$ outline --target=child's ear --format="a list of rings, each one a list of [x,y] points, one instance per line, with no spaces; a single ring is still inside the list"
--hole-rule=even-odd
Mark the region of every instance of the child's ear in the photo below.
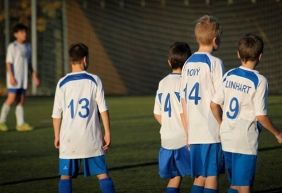
[[[213,46],[216,51],[219,47],[220,45],[220,37],[214,37],[213,40]]]
[[[241,59],[239,52],[240,51],[237,51],[237,55],[238,59]]]
[[[259,56],[258,62],[259,61],[260,61],[262,56],[262,52]]]
[[[171,63],[169,59],[168,58],[168,63],[171,68]]]

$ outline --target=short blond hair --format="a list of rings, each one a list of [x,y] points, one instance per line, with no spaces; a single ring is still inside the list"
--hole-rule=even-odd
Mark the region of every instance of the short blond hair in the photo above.
[[[221,33],[221,30],[220,25],[217,20],[217,19],[212,16],[206,15],[204,15],[198,19],[194,30],[195,36],[198,43],[204,45],[211,45],[215,37],[220,37]]]

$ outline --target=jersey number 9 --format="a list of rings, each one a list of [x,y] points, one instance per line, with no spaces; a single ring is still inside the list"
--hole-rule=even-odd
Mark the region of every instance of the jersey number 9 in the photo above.
[[[235,97],[234,97],[230,100],[229,107],[229,112],[228,110],[226,114],[229,119],[234,119],[238,116],[239,112],[239,102],[237,98]]]

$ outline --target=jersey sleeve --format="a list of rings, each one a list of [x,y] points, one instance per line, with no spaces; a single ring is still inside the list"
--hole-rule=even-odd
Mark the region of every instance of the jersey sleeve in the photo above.
[[[161,110],[162,112],[161,106],[161,102],[162,94],[159,90],[156,92],[155,101],[153,113],[159,115],[161,115]]]
[[[268,92],[268,84],[266,79],[264,77],[259,85],[255,93],[254,100],[254,107],[256,116],[263,115],[267,115],[267,110]]]
[[[32,61],[32,53],[31,50],[32,52],[31,45],[29,44],[27,44],[27,56],[28,64],[31,65]]]
[[[10,44],[7,49],[6,62],[6,63],[13,64],[14,62],[14,60],[13,53],[14,55],[13,51],[14,53],[13,48],[13,44]]]
[[[52,118],[61,118],[63,109],[63,101],[64,97],[63,96],[63,91],[59,88],[59,82],[56,88],[54,103],[53,107]]]
[[[180,94],[180,98],[186,100],[186,93],[187,89],[186,74],[185,76],[187,65],[184,65],[183,69],[182,70],[181,76],[180,87],[180,92],[179,90]]]
[[[100,113],[108,110],[105,99],[104,92],[101,80],[99,80],[101,79],[97,77],[97,90],[95,99],[97,103],[98,107]]]

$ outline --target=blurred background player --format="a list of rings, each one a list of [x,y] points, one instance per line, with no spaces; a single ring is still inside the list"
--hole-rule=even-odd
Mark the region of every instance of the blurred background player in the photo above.
[[[180,42],[176,42],[169,48],[168,63],[172,70],[172,72],[160,81],[155,99],[154,112],[155,119],[161,124],[160,135],[161,133],[161,146],[159,154],[159,173],[162,178],[168,178],[169,180],[165,193],[180,193],[179,189],[182,176],[186,176],[190,175],[190,166],[189,151],[187,145],[187,133],[184,128],[182,120],[183,118],[183,113],[180,98],[180,89],[181,71],[184,64],[187,59],[191,54],[191,50],[187,43]]]
[[[76,177],[83,162],[85,176],[97,176],[102,193],[115,193],[113,182],[108,175],[107,167],[105,161],[104,152],[109,148],[110,142],[110,124],[108,111],[104,97],[104,93],[101,81],[99,77],[95,75],[85,72],[88,66],[87,62],[88,58],[88,47],[81,43],[70,46],[69,55],[71,63],[72,72],[60,79],[57,85],[52,116],[55,136],[54,143],[55,147],[59,149],[59,164],[61,179],[59,182],[59,193],[72,193],[72,177]],[[104,128],[104,136],[103,138],[99,119],[98,112],[99,110]]]
[[[231,186],[227,193],[250,193],[253,183],[255,174],[258,144],[259,129],[257,126],[257,121],[277,138],[278,142],[282,144],[282,135],[267,116],[267,109],[268,87],[267,79],[256,71],[255,68],[258,64],[262,56],[264,44],[262,39],[256,35],[248,34],[240,39],[238,46],[238,57],[241,61],[241,66],[238,68],[232,69],[224,75],[223,84],[223,88],[217,91],[211,103],[211,109],[219,124],[221,124],[220,129],[220,134],[225,160],[226,167]],[[223,114],[222,110],[220,105],[223,105]]]
[[[7,98],[4,103],[1,110],[0,121],[0,131],[7,131],[8,129],[6,124],[6,120],[12,104],[16,103],[16,108],[15,112],[16,116],[16,123],[17,121],[16,129],[19,131],[29,131],[33,129],[29,124],[25,123],[23,106],[25,97],[25,93],[27,89],[28,83],[28,72],[30,71],[32,75],[32,79],[37,87],[39,84],[39,79],[38,79],[35,71],[33,71],[31,63],[31,48],[30,44],[26,42],[27,38],[27,27],[22,24],[18,24],[14,27],[13,34],[16,40],[9,44],[7,51],[6,62],[7,78],[6,83],[7,81],[8,94]]]
[[[182,71],[181,90],[181,94],[183,109],[186,119],[188,130],[188,143],[190,144],[191,166],[191,171],[192,175],[195,179],[190,193],[214,193],[218,192],[218,180],[217,180],[220,170],[220,157],[222,156],[222,152],[219,135],[219,125],[213,116],[210,109],[210,104],[212,97],[222,81],[223,70],[222,61],[210,54],[215,50],[218,49],[220,42],[220,38],[221,32],[220,25],[214,17],[206,15],[198,19],[194,31],[199,48],[186,62]]]

